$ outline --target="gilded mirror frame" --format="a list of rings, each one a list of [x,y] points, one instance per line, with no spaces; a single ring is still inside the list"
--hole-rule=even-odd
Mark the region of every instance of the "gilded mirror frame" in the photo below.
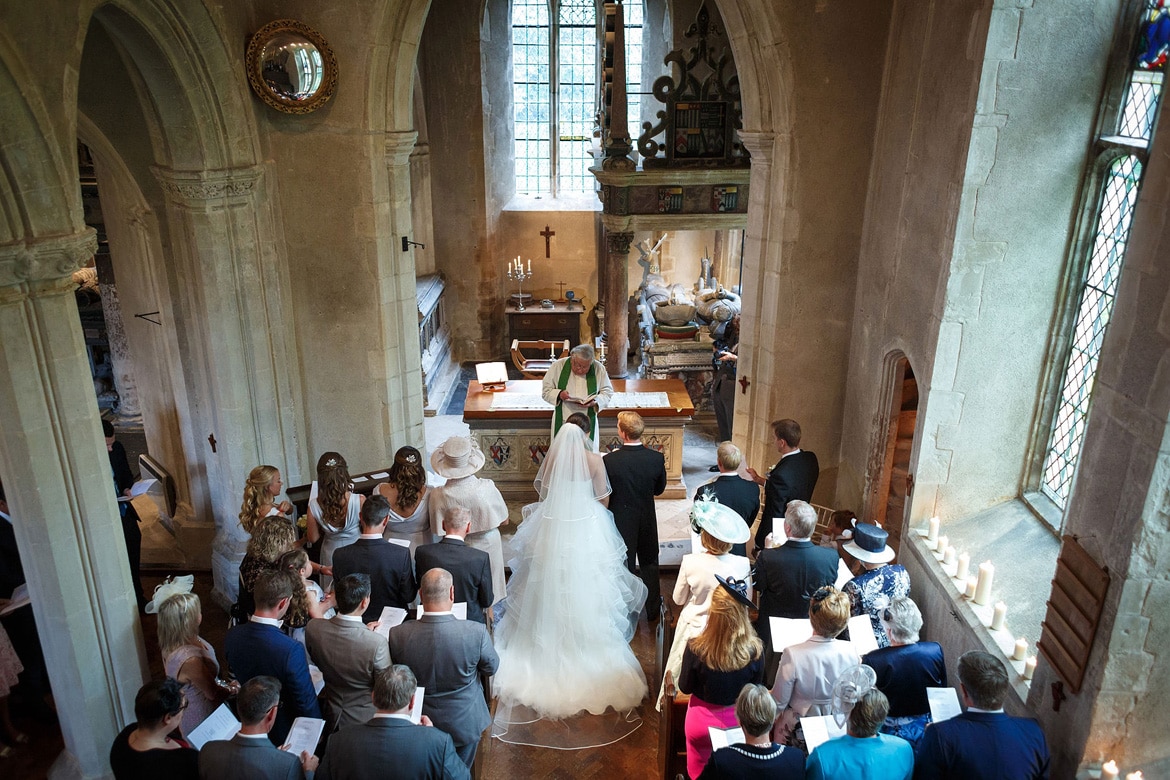
[[[272,108],[283,113],[296,114],[307,114],[317,110],[330,100],[336,90],[338,78],[338,69],[335,55],[331,47],[321,34],[304,23],[290,19],[272,21],[260,28],[249,40],[246,52],[246,66],[250,85],[259,98]],[[309,97],[299,99],[288,97],[270,85],[264,74],[264,52],[269,43],[280,37],[289,35],[301,37],[310,42],[320,54],[322,71],[321,82]]]

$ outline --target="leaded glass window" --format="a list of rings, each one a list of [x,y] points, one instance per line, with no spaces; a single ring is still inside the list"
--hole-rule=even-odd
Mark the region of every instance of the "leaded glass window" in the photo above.
[[[1142,156],[1150,141],[1160,101],[1165,64],[1170,48],[1170,12],[1160,9],[1158,0],[1147,0],[1136,37],[1136,53],[1129,70],[1125,94],[1116,122],[1099,140],[1110,153],[1104,155],[1104,169],[1096,196],[1096,216],[1092,240],[1085,245],[1087,254],[1075,320],[1061,381],[1060,395],[1044,460],[1041,481],[1041,490],[1063,510],[1068,499],[1080,454],[1104,334],[1111,317],[1143,171]]]
[[[512,0],[512,26],[515,182],[517,194],[557,194],[592,193],[595,179],[591,173],[594,120],[598,111],[599,70],[597,58],[602,38],[600,4],[595,0]],[[641,0],[623,3],[626,17],[627,82],[633,84],[633,92],[640,92],[642,8]],[[637,94],[630,96],[630,131],[635,137],[640,107]]]

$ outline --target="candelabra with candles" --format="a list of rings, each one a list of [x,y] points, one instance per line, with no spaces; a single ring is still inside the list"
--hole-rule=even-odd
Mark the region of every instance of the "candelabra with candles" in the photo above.
[[[506,275],[508,279],[516,281],[518,285],[517,302],[516,307],[517,311],[525,311],[522,287],[523,281],[532,277],[531,264],[531,259],[528,260],[528,265],[526,271],[518,255],[510,264]]]

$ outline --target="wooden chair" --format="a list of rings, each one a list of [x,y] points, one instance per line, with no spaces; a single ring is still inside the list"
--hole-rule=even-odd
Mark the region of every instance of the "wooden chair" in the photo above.
[[[515,366],[526,379],[542,379],[555,360],[567,357],[569,353],[569,340],[556,341],[540,340],[522,341],[514,338],[511,347],[511,357]],[[541,357],[528,358],[523,354],[523,350],[539,351]],[[561,351],[559,355],[555,352],[559,347]]]
[[[828,530],[832,515],[836,511],[832,508],[820,505],[812,504],[817,516],[817,521],[813,537],[814,543],[819,543]]]

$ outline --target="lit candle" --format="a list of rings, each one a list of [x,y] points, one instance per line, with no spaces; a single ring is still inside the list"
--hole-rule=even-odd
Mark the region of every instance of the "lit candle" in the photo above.
[[[527,271],[530,275],[531,271],[531,259],[529,258],[527,262]]]
[[[1118,780],[1119,776],[1119,770],[1115,761],[1111,760],[1102,765],[1100,776],[1101,780]]]
[[[1006,616],[1007,607],[1003,601],[995,602],[993,616],[990,625],[991,630],[996,631],[1003,630]]]
[[[928,548],[933,549],[935,548],[937,541],[939,532],[940,522],[939,518],[936,516],[930,518],[928,522],[928,530],[926,539]]]
[[[942,562],[945,565],[950,565],[955,563],[956,559],[956,550],[954,546],[948,545],[945,549]]]
[[[945,535],[942,535],[937,538],[935,550],[939,553],[943,553],[945,550],[949,542],[949,538]]]
[[[969,599],[973,599],[975,595],[977,587],[977,580],[974,578],[968,578],[967,580],[965,592],[965,597]]]
[[[1037,657],[1034,656],[1026,659],[1023,674],[1023,679],[1028,680],[1032,680],[1037,664]]]
[[[1027,658],[1028,643],[1026,639],[1021,638],[1016,641],[1014,652],[1012,656],[1012,660],[1023,661]]]
[[[1141,771],[1134,771],[1136,772],[1126,774],[1126,780],[1144,780],[1143,775]]]
[[[968,552],[963,552],[958,556],[957,563],[957,568],[954,577],[960,580],[965,580],[968,576],[970,561],[970,556]]]
[[[986,561],[979,566],[977,585],[973,600],[977,604],[986,604],[990,601],[994,572],[994,566],[990,561]]]

